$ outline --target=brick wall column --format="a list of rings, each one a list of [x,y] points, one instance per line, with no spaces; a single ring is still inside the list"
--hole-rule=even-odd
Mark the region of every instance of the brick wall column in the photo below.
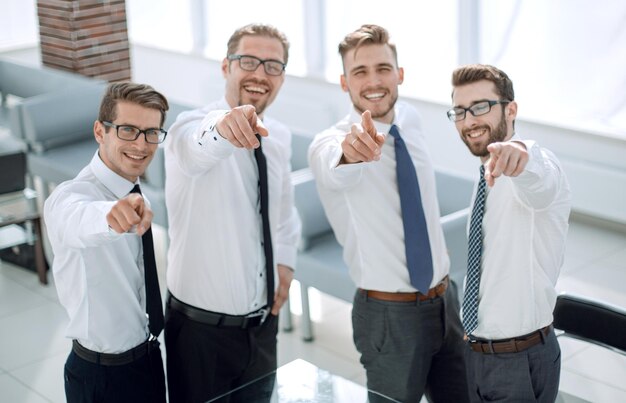
[[[131,79],[128,34],[126,21],[125,0],[37,0],[42,59],[44,65],[110,81],[122,81]]]

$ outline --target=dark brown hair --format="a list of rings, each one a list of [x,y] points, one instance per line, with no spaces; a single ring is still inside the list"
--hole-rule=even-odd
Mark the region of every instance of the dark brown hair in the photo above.
[[[453,87],[469,84],[482,80],[486,80],[494,83],[498,95],[503,99],[514,101],[514,91],[512,82],[506,73],[494,66],[481,64],[470,64],[468,65],[460,66],[453,71],[452,78],[452,83]]]
[[[164,96],[149,85],[126,82],[118,82],[109,84],[102,99],[100,106],[98,120],[112,122],[117,118],[116,113],[117,113],[116,106],[119,101],[124,101],[133,103],[147,108],[159,110],[161,114],[161,126],[163,125],[169,105],[167,100]]]

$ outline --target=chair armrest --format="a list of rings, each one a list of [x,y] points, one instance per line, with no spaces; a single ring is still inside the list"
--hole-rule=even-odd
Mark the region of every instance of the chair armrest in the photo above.
[[[311,240],[332,230],[329,223],[320,200],[312,172],[309,168],[305,168],[291,172],[291,177],[294,188],[294,202],[302,223],[302,232],[300,249],[305,250],[309,248]]]

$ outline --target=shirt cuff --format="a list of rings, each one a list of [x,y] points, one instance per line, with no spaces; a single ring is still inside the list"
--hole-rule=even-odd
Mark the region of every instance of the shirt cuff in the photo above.
[[[519,176],[522,178],[529,174],[538,175],[542,172],[543,168],[543,159],[540,148],[534,140],[514,140],[525,145],[529,158],[525,168],[523,172]]]
[[[277,264],[281,264],[289,267],[295,270],[296,264],[297,248],[295,245],[277,244],[276,247],[276,260]]]
[[[224,110],[217,110],[209,113],[205,116],[200,125],[197,135],[197,143],[206,151],[210,150],[216,154],[227,154],[232,153],[235,148],[230,142],[219,134],[216,127],[218,120],[230,111]]]
[[[365,163],[363,162],[338,164],[343,155],[343,151],[339,147],[334,154],[330,159],[330,170],[333,175],[338,182],[342,182],[344,180],[350,180],[353,184],[355,180],[359,180]]]

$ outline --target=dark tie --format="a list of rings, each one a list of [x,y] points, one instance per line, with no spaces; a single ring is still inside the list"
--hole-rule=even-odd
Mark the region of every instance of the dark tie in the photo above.
[[[395,149],[397,181],[400,198],[405,240],[405,249],[407,265],[409,271],[411,284],[417,289],[424,294],[428,292],[433,275],[433,269],[432,258],[427,227],[421,199],[419,184],[414,165],[405,143],[400,134],[396,125],[392,125],[389,134],[393,136]]]
[[[268,189],[267,166],[266,159],[262,150],[262,144],[261,137],[257,135],[260,146],[254,150],[254,154],[258,169],[259,175],[259,187],[260,205],[262,221],[263,237],[263,245],[266,261],[267,303],[269,309],[272,308],[274,297],[274,284],[273,261],[273,252],[270,229],[269,216],[269,202]]]
[[[480,283],[483,236],[482,231],[482,224],[484,213],[486,190],[486,182],[484,176],[484,165],[480,166],[480,179],[472,212],[469,234],[468,247],[468,263],[467,276],[463,304],[463,326],[466,334],[469,335],[475,330],[478,324],[477,316],[478,304],[478,298]]]
[[[150,332],[155,338],[158,337],[164,326],[163,311],[155,258],[152,231],[151,226],[142,236],[143,255],[146,295],[146,310],[149,320],[149,328]],[[140,187],[137,183],[133,188],[130,193],[141,193]]]

